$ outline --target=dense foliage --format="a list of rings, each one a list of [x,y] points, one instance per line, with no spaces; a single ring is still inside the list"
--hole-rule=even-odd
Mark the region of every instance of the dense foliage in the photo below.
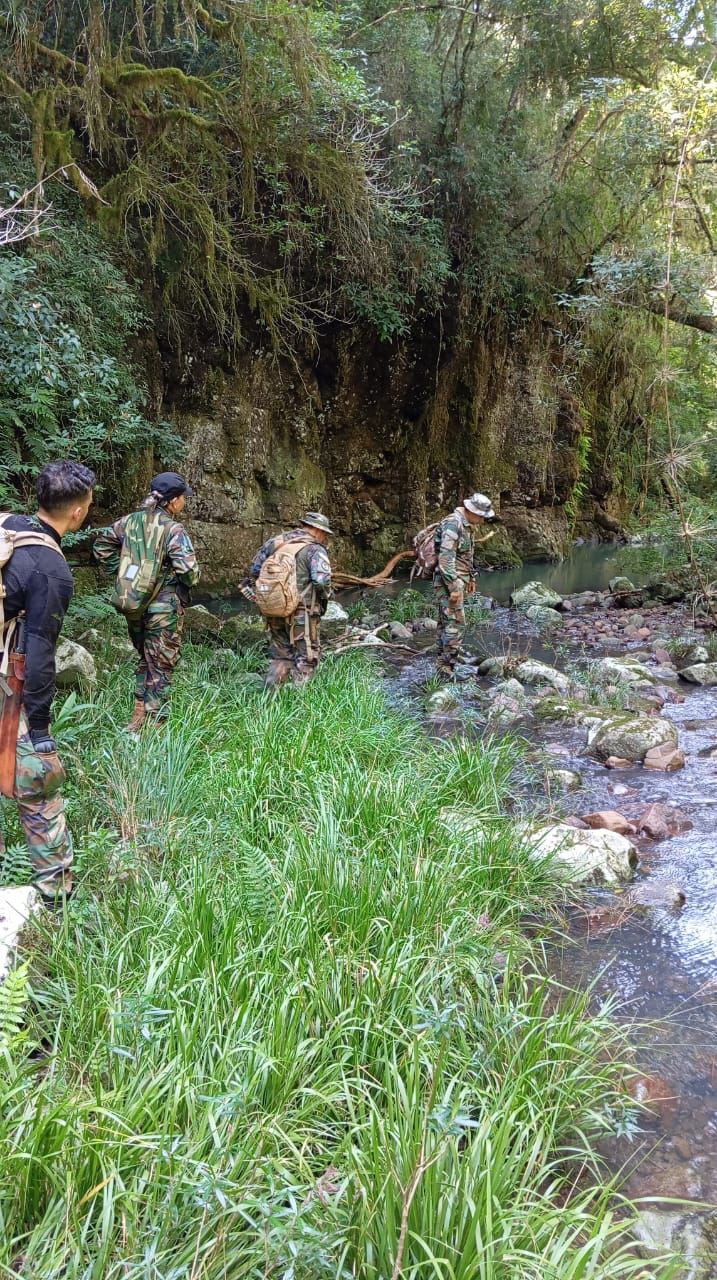
[[[226,362],[238,344],[259,340],[286,352],[304,351],[331,322],[369,321],[383,339],[410,334],[435,315],[460,348],[476,331],[519,330],[537,319],[555,331],[554,374],[582,422],[581,468],[599,493],[602,476],[617,476],[636,503],[654,486],[664,441],[658,418],[648,440],[642,426],[657,413],[654,388],[664,361],[654,318],[666,313],[700,341],[671,338],[688,433],[714,421],[713,365],[705,351],[716,326],[709,289],[714,283],[715,130],[717,106],[712,8],[673,0],[545,0],[537,8],[519,0],[500,0],[497,5],[352,1],[217,0],[205,7],[192,0],[90,0],[83,7],[42,0],[13,0],[0,31],[0,100],[8,112],[15,153],[30,158],[49,198],[60,182],[73,184],[95,219],[152,285],[159,339],[176,353],[199,341],[209,361]],[[668,222],[674,228],[667,281]]]

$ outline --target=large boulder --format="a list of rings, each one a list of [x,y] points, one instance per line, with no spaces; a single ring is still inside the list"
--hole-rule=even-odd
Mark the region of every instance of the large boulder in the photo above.
[[[518,680],[528,684],[549,685],[562,695],[567,695],[571,689],[571,682],[568,676],[551,666],[536,659],[528,658],[519,663],[515,670],[515,674]]]
[[[617,607],[634,609],[640,607],[644,600],[644,593],[637,588],[629,579],[623,576],[616,576],[609,581],[609,590],[614,602]]]
[[[82,646],[70,640],[64,639],[58,644],[56,652],[56,684],[62,688],[66,687],[81,686],[85,684],[94,685],[97,681],[97,671],[95,661],[91,654]]]
[[[90,628],[80,636],[80,643],[88,649],[94,656],[98,656],[111,664],[113,660],[120,663],[136,656],[136,651],[127,634],[121,635],[110,632],[103,632],[96,628]]]
[[[698,662],[680,669],[679,673],[682,678],[688,681],[702,686],[711,687],[717,685],[717,662],[708,662]]]
[[[526,837],[532,852],[538,857],[549,857],[558,870],[573,884],[592,884],[613,887],[631,878],[638,862],[638,853],[633,843],[624,836],[613,831],[601,829],[578,830],[564,823],[558,823],[548,827],[533,829]]]
[[[587,747],[591,755],[604,762],[609,758],[614,757],[641,763],[651,749],[668,744],[672,747],[677,747],[678,735],[675,726],[670,722],[659,717],[619,714],[592,725],[588,731]]]
[[[530,581],[510,594],[510,602],[514,607],[524,612],[532,606],[538,606],[555,610],[563,605],[563,597],[539,581]]]
[[[201,605],[193,605],[186,609],[184,615],[184,633],[191,642],[201,644],[217,639],[221,634],[223,626],[223,620]]]
[[[525,610],[525,614],[529,621],[533,623],[541,632],[553,629],[563,624],[563,620],[560,613],[555,609],[538,605],[531,605]]]
[[[595,662],[594,667],[599,676],[605,684],[613,684],[624,683],[634,688],[652,684],[654,673],[645,665],[635,658],[627,656],[607,656]]]

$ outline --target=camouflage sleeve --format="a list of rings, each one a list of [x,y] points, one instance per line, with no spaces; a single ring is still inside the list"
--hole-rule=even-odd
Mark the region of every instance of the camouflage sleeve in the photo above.
[[[438,570],[446,586],[450,588],[459,579],[456,567],[456,551],[459,534],[452,523],[447,522],[445,526],[441,526],[438,560]]]
[[[119,568],[120,556],[127,517],[122,517],[112,525],[101,530],[94,541],[92,549],[94,557],[110,572],[117,573]]]
[[[200,572],[193,546],[185,527],[176,523],[171,529],[167,538],[166,555],[176,580],[184,586],[190,588],[198,582],[200,577]]]
[[[254,580],[258,579],[259,574],[264,563],[269,556],[274,552],[276,539],[277,538],[273,537],[263,544],[253,561],[250,568],[250,575]]]
[[[312,549],[309,565],[309,570],[312,583],[319,599],[328,600],[331,594],[331,564],[325,548],[320,544],[316,544]]]

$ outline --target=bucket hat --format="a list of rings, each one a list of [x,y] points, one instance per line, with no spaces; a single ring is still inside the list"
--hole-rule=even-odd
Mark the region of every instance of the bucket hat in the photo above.
[[[479,492],[476,492],[463,500],[463,506],[472,513],[483,517],[484,519],[491,520],[496,518],[496,513],[488,496]]]
[[[333,533],[326,516],[319,512],[313,512],[309,511],[304,514],[301,520],[301,524],[307,526],[321,530],[329,534]]]

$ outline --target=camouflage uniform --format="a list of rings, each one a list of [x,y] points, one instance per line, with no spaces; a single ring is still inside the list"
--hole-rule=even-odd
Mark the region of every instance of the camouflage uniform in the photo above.
[[[439,623],[438,647],[443,666],[451,669],[457,659],[462,642],[465,626],[465,617],[462,605],[458,608],[450,603],[450,595],[456,588],[462,588],[463,594],[467,594],[474,577],[473,561],[474,545],[472,528],[459,508],[438,525],[435,542],[439,562],[434,575],[434,590],[438,601]]]
[[[165,546],[165,569],[163,583],[140,620],[128,620],[129,637],[138,654],[135,693],[136,699],[144,704],[145,712],[162,720],[167,716],[170,685],[181,651],[181,641],[185,608],[189,600],[189,589],[199,581],[200,573],[192,543],[184,527],[167,516],[170,526]],[[94,554],[111,572],[117,573],[125,526],[129,516],[124,516],[99,534],[94,545]]]
[[[276,687],[290,676],[295,683],[303,683],[314,674],[320,660],[320,619],[326,609],[331,593],[331,566],[326,548],[320,542],[311,542],[296,556],[297,587],[305,603],[289,618],[265,618],[269,632],[269,655],[271,659],[266,678],[267,687]],[[277,548],[280,539],[275,537],[268,540],[259,551],[251,566],[251,576],[256,580],[265,561]],[[287,541],[305,540],[311,537],[310,529],[298,528],[281,537]]]
[[[60,790],[66,778],[65,770],[56,752],[38,753],[33,745],[25,712],[21,709],[18,731],[14,798],[17,804],[36,884],[43,896],[53,899],[58,895],[70,893],[72,886],[73,841],[65,819],[64,804]],[[0,832],[0,855],[5,851],[4,837]]]

